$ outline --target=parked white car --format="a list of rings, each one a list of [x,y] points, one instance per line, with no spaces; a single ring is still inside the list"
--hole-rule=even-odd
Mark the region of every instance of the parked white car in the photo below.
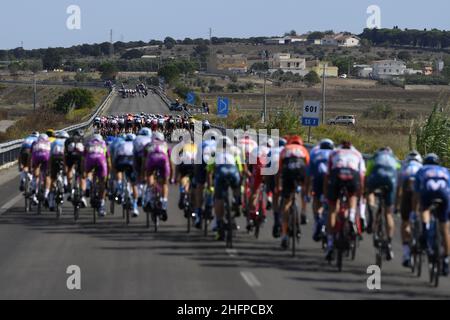
[[[328,119],[328,124],[331,125],[340,125],[355,126],[356,124],[356,117],[353,115],[345,115],[343,116],[338,116],[329,120]]]

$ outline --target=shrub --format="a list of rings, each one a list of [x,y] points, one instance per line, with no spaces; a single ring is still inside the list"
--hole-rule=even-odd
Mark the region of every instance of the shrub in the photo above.
[[[416,143],[418,151],[424,154],[431,153],[435,153],[439,155],[446,166],[450,166],[450,117],[448,111],[449,108],[440,108],[437,104],[434,109],[424,124],[418,127],[416,133],[417,138]]]
[[[73,108],[78,109],[87,108],[91,108],[95,107],[95,103],[94,98],[92,92],[86,89],[78,88],[69,90],[59,97],[55,102],[55,110],[61,113],[66,114]]]
[[[394,116],[394,112],[393,108],[389,105],[379,104],[376,105],[368,108],[363,112],[363,116],[364,118],[377,119],[389,119],[393,117]]]

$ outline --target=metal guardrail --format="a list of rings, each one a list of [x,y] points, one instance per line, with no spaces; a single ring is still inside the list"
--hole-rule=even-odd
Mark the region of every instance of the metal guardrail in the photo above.
[[[21,146],[24,139],[12,141],[0,145],[0,166],[16,161],[20,153]],[[68,127],[60,130],[68,131],[66,132],[70,133],[80,129],[85,129],[91,126],[95,118],[103,112],[105,108],[109,106],[112,100],[116,93],[113,89],[109,94],[102,102],[92,116],[86,122]]]
[[[85,82],[69,81],[65,82],[53,81],[37,81],[36,84],[42,86],[42,85],[55,86],[63,86],[80,87],[105,88],[104,83],[105,82]],[[33,81],[29,81],[7,80],[0,80],[0,83],[7,84],[31,85],[35,85]]]

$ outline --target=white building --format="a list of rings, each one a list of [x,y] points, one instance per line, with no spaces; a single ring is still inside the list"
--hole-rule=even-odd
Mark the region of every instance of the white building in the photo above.
[[[286,45],[294,43],[302,43],[307,42],[307,37],[305,36],[284,36],[286,37],[270,38],[269,38],[265,40],[265,44],[270,45]]]
[[[316,39],[313,44],[319,45],[330,46],[351,47],[356,47],[360,45],[360,40],[361,39],[356,36],[348,34],[338,33],[340,34],[328,35],[326,36],[321,39]]]
[[[372,75],[374,79],[388,79],[396,76],[400,76],[405,74],[407,68],[405,62],[398,60],[382,60],[380,61],[375,61],[373,64],[373,73]]]
[[[269,71],[274,72],[281,69],[284,72],[291,72],[295,74],[299,74],[304,75],[306,71],[306,59],[297,56],[293,56],[288,53],[278,53],[273,55],[269,62]]]

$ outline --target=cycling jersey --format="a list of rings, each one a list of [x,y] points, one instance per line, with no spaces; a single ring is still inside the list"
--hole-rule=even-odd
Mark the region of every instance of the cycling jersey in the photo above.
[[[323,188],[324,178],[328,172],[328,164],[329,158],[333,150],[326,149],[322,149],[318,146],[311,150],[310,157],[311,155],[310,164],[307,169],[307,174],[313,178],[313,182],[312,189],[315,197],[320,197],[323,193]]]
[[[250,156],[254,149],[258,147],[258,146],[257,142],[252,139],[248,137],[245,137],[245,138],[238,140],[237,145],[241,152],[244,160],[246,164],[250,164],[250,162],[253,162],[257,159],[251,159]],[[254,164],[256,163],[251,163]]]
[[[423,166],[422,164],[416,161],[411,161],[406,163],[401,167],[399,178],[399,183],[402,187],[404,191],[406,190],[410,190],[409,181],[414,180],[417,173]]]
[[[280,155],[280,164],[282,180],[282,196],[285,198],[289,198],[295,190],[296,186],[300,184],[303,184],[306,178],[306,169],[310,161],[310,157],[309,153],[305,147],[300,145],[295,144],[291,144],[286,146],[283,150]]]
[[[368,161],[367,172],[367,186],[370,193],[374,191],[378,188],[385,188],[385,202],[386,206],[392,206],[395,202],[396,191],[397,185],[398,171],[401,167],[400,163],[391,153],[387,152],[378,152],[373,158]]]
[[[331,153],[329,159],[328,164],[329,188],[328,195],[328,200],[335,203],[343,190],[346,189],[348,193],[348,196],[353,196],[361,190],[363,178],[366,172],[366,168],[364,160],[360,152],[353,148],[347,149],[339,148]]]
[[[41,137],[37,139],[37,140],[32,146],[32,163],[33,169],[40,167],[44,172],[47,170],[47,166],[50,158],[51,143],[50,143],[49,139],[45,139]]]
[[[443,224],[449,220],[450,210],[450,174],[448,169],[437,165],[425,165],[416,173],[415,187],[415,191],[419,193],[422,210],[428,209],[432,204],[434,200],[438,199],[442,200],[442,204],[439,209],[438,216],[439,219]]]
[[[214,172],[215,174],[214,178],[215,192],[215,198],[219,200],[223,200],[226,198],[228,189],[230,187],[234,189],[240,187],[240,181],[239,166],[241,166],[240,158],[234,154],[228,151],[221,150],[216,153],[214,161],[210,162],[207,166],[209,172]]]
[[[24,142],[23,140],[21,148],[24,149],[31,149],[34,142],[36,142],[38,138],[33,136],[30,136],[26,138],[25,137]]]
[[[149,174],[152,174],[159,171],[162,179],[169,179],[171,171],[170,164],[170,156],[171,152],[166,142],[154,141],[145,148],[146,169]]]
[[[51,145],[51,150],[50,169],[50,173],[51,179],[55,180],[57,177],[58,172],[62,165],[64,160],[65,148],[65,139],[56,139]]]
[[[107,170],[107,149],[105,141],[96,139],[92,139],[87,141],[85,149],[84,160],[85,158],[85,165],[84,167],[86,172],[90,172],[96,169],[97,176],[101,179],[106,178],[108,173]]]
[[[197,158],[202,160],[201,164],[195,165],[194,172],[194,179],[196,184],[205,185],[207,178],[207,164],[214,161],[214,157],[216,150],[216,145],[217,147],[216,141],[211,139],[212,140],[206,140],[202,142],[202,147],[197,149]]]
[[[403,221],[407,222],[410,220],[410,216],[411,212],[415,210],[413,206],[414,188],[415,175],[422,168],[422,164],[416,161],[411,161],[404,164],[401,169],[399,176],[399,182],[398,182],[402,189],[401,197],[400,202],[400,210],[401,216]]]
[[[29,136],[23,141],[20,152],[19,159],[19,163],[24,167],[28,166],[31,159],[31,151],[33,144],[37,141],[37,137],[31,136]]]
[[[262,170],[264,168],[269,164],[269,156],[270,150],[269,148],[265,146],[261,146],[254,149],[252,152],[251,158],[254,159],[256,158],[257,162],[256,164],[251,166],[252,172],[252,190],[256,191],[260,188],[263,179]]]

